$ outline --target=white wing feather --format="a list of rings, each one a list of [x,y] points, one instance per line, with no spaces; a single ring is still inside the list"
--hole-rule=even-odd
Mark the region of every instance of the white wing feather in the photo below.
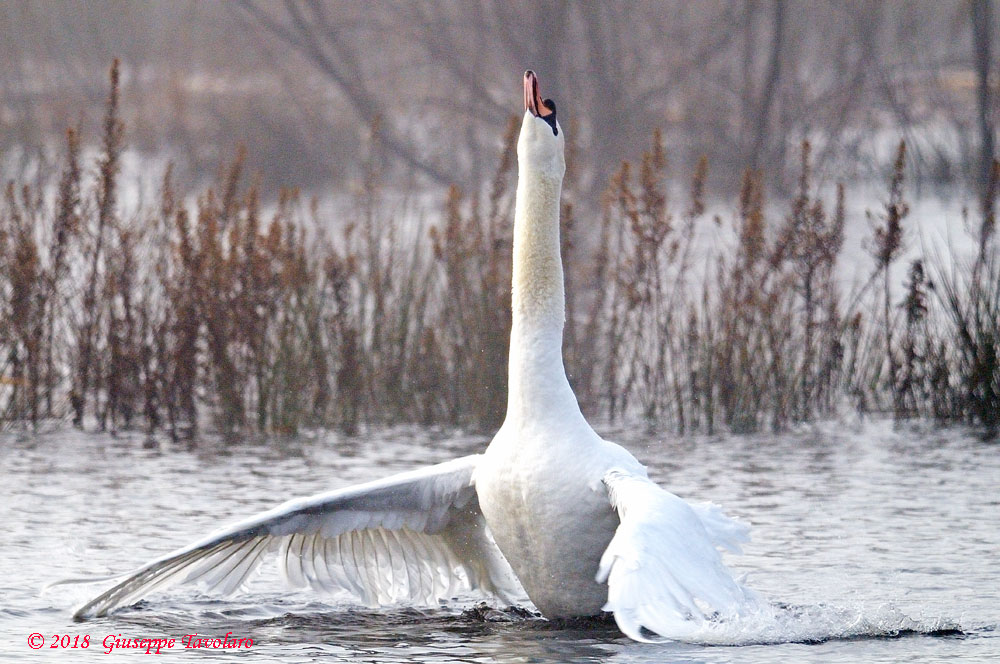
[[[511,602],[523,592],[485,526],[472,481],[472,473],[481,455],[474,455],[389,478],[286,502],[278,507],[222,529],[200,541],[144,565],[115,586],[80,607],[73,616],[78,619],[101,616],[118,607],[129,605],[159,588],[195,581],[224,594],[240,589],[268,553],[276,553],[280,572],[290,585],[330,592],[346,589],[371,607],[404,600],[430,604],[452,595],[460,588],[475,589]]]
[[[710,504],[692,505],[661,488],[644,476],[614,468],[603,479],[612,505],[618,512],[621,523],[601,559],[597,578],[598,582],[608,581],[608,600],[605,610],[612,611],[619,626],[626,635],[636,640],[647,641],[643,628],[664,637],[677,638],[691,634],[709,621],[724,620],[742,614],[753,599],[751,592],[739,584],[722,562],[717,546],[738,552],[740,543],[748,540],[748,527],[725,516],[719,508]]]

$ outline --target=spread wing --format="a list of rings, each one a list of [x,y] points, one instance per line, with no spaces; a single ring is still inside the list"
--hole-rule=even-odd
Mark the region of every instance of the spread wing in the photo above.
[[[612,611],[619,626],[627,636],[644,642],[643,628],[664,637],[681,637],[691,633],[709,621],[724,620],[741,614],[754,599],[752,593],[738,583],[723,564],[717,546],[739,553],[739,543],[748,540],[749,527],[727,517],[713,504],[692,505],[659,487],[645,476],[616,469],[608,472],[603,479],[612,505],[618,513],[621,523],[601,559],[597,581],[608,581],[608,600],[605,610]]]
[[[73,616],[78,619],[104,615],[115,608],[131,604],[155,590],[180,583],[197,582],[224,594],[240,588],[268,554],[276,554],[280,573],[291,585],[325,591],[347,590],[371,606],[406,600],[431,604],[464,588],[475,589],[510,602],[523,591],[485,526],[471,477],[480,455],[474,455],[389,478],[286,502],[278,507],[222,529],[200,541],[148,563],[105,592],[80,607]]]

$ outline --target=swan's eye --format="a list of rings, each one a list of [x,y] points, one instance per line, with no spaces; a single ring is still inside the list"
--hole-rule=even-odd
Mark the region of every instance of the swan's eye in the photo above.
[[[558,136],[558,129],[556,123],[556,103],[551,99],[543,99],[542,103],[551,113],[541,118],[549,124],[553,131],[554,135]]]

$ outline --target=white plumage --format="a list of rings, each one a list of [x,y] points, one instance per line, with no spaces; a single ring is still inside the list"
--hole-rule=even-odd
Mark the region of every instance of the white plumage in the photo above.
[[[373,482],[292,501],[223,529],[198,542],[146,564],[112,588],[77,609],[75,618],[101,616],[116,607],[130,604],[158,589],[191,581],[226,595],[240,588],[268,553],[275,553],[282,577],[292,586],[331,592],[346,589],[371,607],[406,600],[427,605],[451,597],[460,589],[477,590],[513,603],[523,594],[487,531],[470,478],[480,454]]]
[[[614,468],[603,477],[611,503],[618,512],[621,523],[601,559],[597,580],[608,582],[608,600],[604,610],[613,611],[617,622],[624,633],[635,640],[646,640],[641,628],[663,635],[682,636],[696,631],[708,620],[719,621],[738,617],[752,598],[723,565],[717,546],[739,553],[739,544],[748,540],[748,528],[726,517],[713,504],[691,505],[658,486],[643,475],[636,475]]]
[[[724,567],[717,546],[735,551],[747,537],[747,527],[728,518],[714,505],[691,505],[648,480],[644,467],[624,448],[601,439],[584,419],[564,372],[561,350],[565,300],[559,238],[560,189],[565,168],[563,134],[550,107],[541,99],[535,74],[526,72],[524,82],[526,110],[518,143],[519,180],[516,196],[508,408],[505,422],[483,455],[475,455],[382,480],[293,501],[226,528],[201,541],[149,563],[77,610],[76,617],[102,615],[168,585],[194,581],[226,593],[241,587],[267,554],[277,554],[278,567],[290,585],[326,591],[346,590],[373,607],[402,600],[430,604],[467,588],[513,603],[526,594],[546,618],[588,616],[611,610],[624,633],[638,641],[648,638],[644,629],[665,637],[685,637],[707,624],[732,620],[754,605],[755,599]]]

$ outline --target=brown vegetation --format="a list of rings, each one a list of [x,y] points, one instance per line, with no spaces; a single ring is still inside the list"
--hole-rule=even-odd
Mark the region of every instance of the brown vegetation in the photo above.
[[[77,131],[67,132],[64,164],[51,197],[36,183],[7,183],[0,215],[0,425],[67,417],[82,426],[91,416],[100,428],[136,427],[188,437],[206,423],[221,432],[293,432],[305,426],[337,426],[350,433],[367,424],[411,422],[493,428],[505,414],[515,122],[509,122],[495,174],[485,196],[450,189],[441,219],[428,228],[404,228],[396,222],[373,161],[367,162],[349,218],[320,225],[316,208],[290,190],[265,214],[257,189],[244,175],[244,150],[192,204],[166,172],[158,205],[125,212],[117,201],[118,165],[123,143],[115,63],[95,179],[86,178]],[[967,264],[931,256],[911,262],[899,297],[892,270],[905,240],[905,146],[900,144],[884,211],[873,217],[871,276],[857,292],[845,293],[834,277],[844,241],[845,191],[838,187],[832,205],[815,190],[810,144],[802,144],[797,192],[785,216],[772,218],[759,171],[745,172],[734,219],[707,215],[704,197],[708,160],[697,162],[687,202],[669,196],[664,142],[658,132],[637,167],[624,162],[609,182],[596,246],[580,241],[575,223],[573,170],[567,175],[563,235],[568,277],[567,368],[585,410],[611,418],[639,416],[684,431],[779,429],[838,414],[846,400],[857,410],[980,424],[994,432],[1000,422],[1000,268],[993,213],[997,168],[984,203],[976,257]],[[718,239],[709,249],[698,245],[706,231]]]

